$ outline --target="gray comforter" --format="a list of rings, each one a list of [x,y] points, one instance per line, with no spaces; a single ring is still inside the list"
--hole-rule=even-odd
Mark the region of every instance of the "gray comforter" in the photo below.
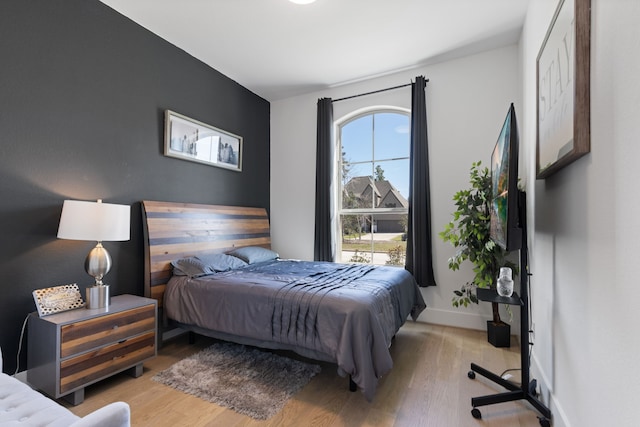
[[[250,265],[239,269],[197,278],[173,276],[167,285],[164,304],[167,317],[200,332],[216,337],[259,346],[292,350],[304,356],[337,363],[340,375],[349,374],[369,401],[373,398],[378,380],[391,369],[393,364],[389,351],[392,338],[410,314],[414,321],[426,305],[412,275],[402,268],[351,264],[279,260]]]

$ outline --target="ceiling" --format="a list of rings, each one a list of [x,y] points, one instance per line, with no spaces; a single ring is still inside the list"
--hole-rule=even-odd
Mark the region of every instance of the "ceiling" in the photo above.
[[[384,75],[515,43],[519,39],[529,0],[319,0],[309,5],[298,5],[285,0],[101,0],[102,2],[262,97],[272,101]]]

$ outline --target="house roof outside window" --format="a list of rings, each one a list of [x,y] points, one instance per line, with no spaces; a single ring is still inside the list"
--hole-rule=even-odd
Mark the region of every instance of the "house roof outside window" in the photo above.
[[[408,208],[408,200],[395,188],[391,182],[385,180],[375,181],[371,176],[361,176],[350,179],[344,187],[344,191],[363,200],[370,200],[374,192],[375,208],[395,207],[398,208]]]

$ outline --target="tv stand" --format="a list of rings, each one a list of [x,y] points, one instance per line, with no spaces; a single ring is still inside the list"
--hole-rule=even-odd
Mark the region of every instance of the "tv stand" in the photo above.
[[[522,244],[520,250],[520,298],[515,291],[511,297],[503,297],[498,295],[495,289],[477,289],[477,295],[479,300],[520,306],[521,318],[520,338],[521,350],[521,383],[518,385],[471,362],[471,369],[468,373],[469,379],[475,379],[476,373],[505,388],[507,392],[471,398],[472,409],[471,413],[474,418],[481,419],[481,412],[477,407],[519,400],[527,400],[542,416],[538,417],[541,427],[550,427],[551,411],[536,396],[536,380],[530,380],[529,314],[528,269],[528,252],[526,228],[526,201],[524,192],[519,192],[519,216],[522,233]]]

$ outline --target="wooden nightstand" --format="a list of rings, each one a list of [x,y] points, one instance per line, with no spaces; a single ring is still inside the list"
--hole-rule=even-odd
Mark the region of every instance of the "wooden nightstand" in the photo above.
[[[34,313],[29,316],[28,325],[28,361],[27,380],[29,384],[54,398],[63,397],[75,406],[84,400],[84,388],[88,385],[125,370],[136,378],[143,374],[143,361],[156,356],[157,305],[156,300],[132,295],[119,295],[111,298],[111,302],[108,308],[92,309],[78,309],[41,317]]]

